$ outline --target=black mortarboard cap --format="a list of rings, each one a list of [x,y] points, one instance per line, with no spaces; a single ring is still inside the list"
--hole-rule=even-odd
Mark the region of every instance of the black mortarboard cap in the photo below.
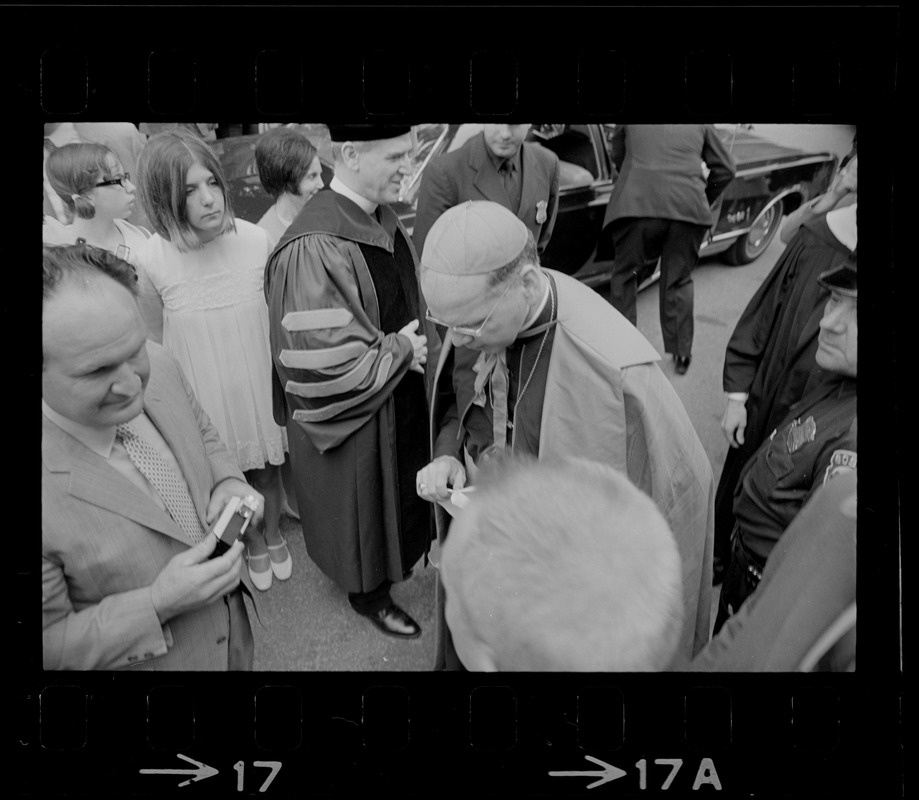
[[[818,276],[818,281],[823,287],[849,297],[857,298],[857,260],[852,256],[842,263]]]
[[[340,125],[328,124],[331,141],[338,143],[348,141],[371,141],[395,138],[410,133],[411,125],[373,124],[346,124]]]

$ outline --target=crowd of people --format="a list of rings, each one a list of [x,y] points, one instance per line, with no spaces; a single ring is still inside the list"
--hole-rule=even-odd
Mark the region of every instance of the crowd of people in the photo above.
[[[457,150],[433,158],[422,175],[411,235],[392,208],[413,168],[414,136],[409,125],[328,125],[333,176],[325,184],[317,146],[293,126],[261,132],[254,148],[259,180],[274,203],[256,223],[235,216],[226,176],[212,145],[214,126],[174,124],[143,134],[131,123],[46,126],[43,178],[42,513],[43,662],[46,669],[251,670],[255,651],[245,601],[299,576],[281,526],[282,514],[299,521],[309,559],[335,583],[358,617],[387,637],[417,639],[422,627],[390,594],[437,550],[433,670],[598,671],[854,669],[857,325],[857,157],[854,147],[828,189],[784,220],[784,251],[741,316],[725,352],[723,429],[730,449],[719,479],[658,353],[636,326],[636,271],[650,259],[661,258],[660,321],[676,377],[689,370],[693,335],[693,268],[719,196],[735,175],[735,163],[711,125],[618,125],[612,147],[618,175],[602,233],[616,248],[608,298],[539,262],[555,226],[559,202],[559,157],[533,141],[527,124],[487,124]],[[225,550],[212,532],[229,501],[239,497],[256,509],[239,540]]]

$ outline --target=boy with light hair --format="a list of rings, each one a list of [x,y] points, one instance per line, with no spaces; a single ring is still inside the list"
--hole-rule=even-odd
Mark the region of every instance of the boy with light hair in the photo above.
[[[683,619],[680,557],[673,535],[653,502],[611,466],[579,459],[546,459],[519,458],[493,461],[482,472],[470,504],[455,521],[443,548],[441,572],[446,594],[446,617],[458,655],[466,668],[473,671],[653,671],[666,669],[678,646]]]

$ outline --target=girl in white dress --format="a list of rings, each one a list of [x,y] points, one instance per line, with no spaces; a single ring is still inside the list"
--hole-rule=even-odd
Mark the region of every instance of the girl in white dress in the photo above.
[[[132,212],[136,201],[134,184],[113,151],[104,145],[95,143],[68,143],[51,152],[45,165],[49,183],[62,202],[73,222],[65,226],[51,224],[49,219],[43,226],[43,243],[51,245],[86,243],[113,253],[133,266],[138,276],[138,302],[150,339],[162,343],[163,309],[159,295],[137,261],[137,255],[151,235],[148,230],[125,221]]]
[[[272,364],[269,345],[268,313],[263,290],[263,272],[270,251],[266,232],[251,223],[235,219],[229,202],[224,175],[215,154],[199,137],[179,128],[151,136],[138,161],[141,199],[155,232],[139,257],[165,305],[163,344],[180,363],[198,399],[251,484],[265,496],[264,530],[247,530],[248,568],[253,584],[262,591],[270,588],[272,575],[283,580],[290,576],[292,565],[288,549],[279,529],[281,494],[278,467],[285,461],[286,431],[274,422],[272,407]]]

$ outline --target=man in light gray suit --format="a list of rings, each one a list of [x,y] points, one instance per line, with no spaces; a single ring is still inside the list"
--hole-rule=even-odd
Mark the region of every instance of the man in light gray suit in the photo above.
[[[196,400],[177,363],[159,345],[148,341],[135,300],[136,280],[132,267],[106,251],[82,245],[43,249],[42,388],[42,540],[43,664],[45,669],[118,669],[122,668],[200,670],[252,669],[253,638],[239,586],[242,545],[239,541],[222,555],[211,559],[217,538],[207,530],[232,496],[255,495],[260,518],[264,500],[247,483]]]

